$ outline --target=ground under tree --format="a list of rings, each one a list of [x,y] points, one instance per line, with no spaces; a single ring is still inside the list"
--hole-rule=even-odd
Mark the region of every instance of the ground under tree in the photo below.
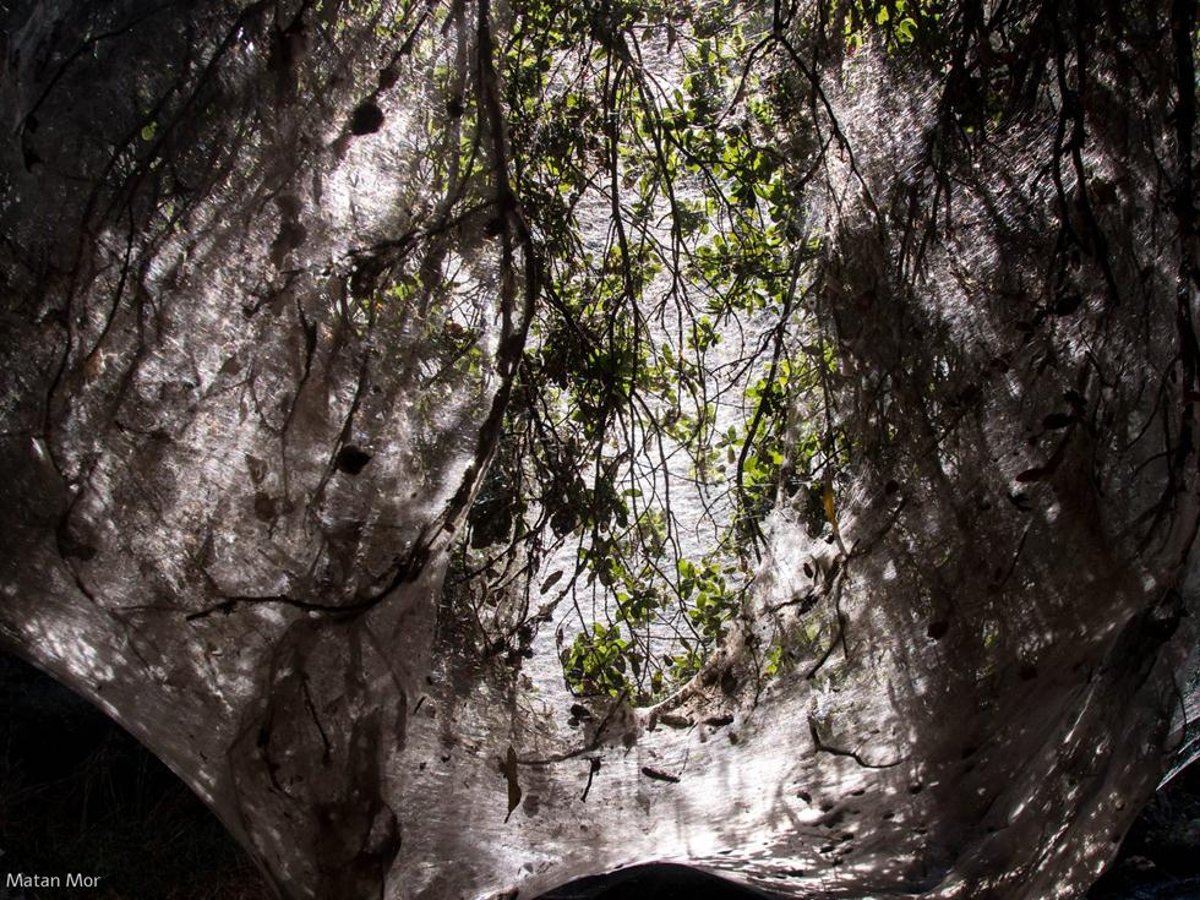
[[[1194,3],[974,2],[651,3],[639,2],[145,2],[8,4],[0,257],[4,277],[1,634],[5,643],[95,700],[187,780],[287,897],[521,896],[628,863],[661,858],[706,867],[784,894],[1047,897],[1080,894],[1112,854],[1136,811],[1191,736],[1195,586],[1187,577],[1197,522]]]

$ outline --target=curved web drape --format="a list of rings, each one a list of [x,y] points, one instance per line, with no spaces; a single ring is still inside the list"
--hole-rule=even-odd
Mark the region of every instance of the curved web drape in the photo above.
[[[88,694],[184,774],[289,897],[454,896],[540,889],[631,862],[665,858],[711,867],[776,890],[819,897],[904,889],[939,896],[1054,896],[1086,885],[1185,734],[1194,584],[1184,578],[1196,527],[1193,5],[861,2],[788,4],[256,2],[126,3],[37,3],[6,11],[4,221],[3,590],[0,635]]]

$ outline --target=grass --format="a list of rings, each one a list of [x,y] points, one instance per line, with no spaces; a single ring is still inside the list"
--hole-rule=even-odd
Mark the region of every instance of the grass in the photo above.
[[[32,900],[75,895],[105,900],[270,900],[274,897],[251,862],[197,797],[170,771],[115,723],[48,677],[13,657],[0,656],[0,898]],[[103,876],[97,889],[5,890],[8,872],[65,876],[69,872]]]

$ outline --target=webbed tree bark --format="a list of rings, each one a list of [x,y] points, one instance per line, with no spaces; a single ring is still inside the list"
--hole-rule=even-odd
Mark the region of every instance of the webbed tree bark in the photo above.
[[[901,890],[943,897],[1071,897],[1098,873],[1186,734],[1197,596],[1188,565],[1197,523],[1193,5],[1180,1],[1133,13],[1055,4],[946,4],[962,39],[940,81],[867,48],[848,60],[805,30],[820,10],[767,11],[769,45],[785,63],[818,173],[804,198],[824,236],[809,298],[838,362],[827,389],[850,463],[827,510],[833,532],[815,538],[783,497],[741,622],[692,683],[658,707],[636,710],[620,699],[577,703],[560,681],[477,644],[454,592],[442,590],[449,552],[495,449],[549,255],[524,208],[495,66],[505,23],[523,11],[481,2],[358,10],[331,3],[38,3],[6,13],[1,267],[4,275],[0,634],[7,643],[101,705],[186,778],[287,897],[482,897],[518,889],[523,897],[579,876],[654,858],[704,866],[788,895],[832,897]],[[527,649],[554,656],[552,635],[538,631]],[[461,117],[465,96],[478,112],[473,130]]]

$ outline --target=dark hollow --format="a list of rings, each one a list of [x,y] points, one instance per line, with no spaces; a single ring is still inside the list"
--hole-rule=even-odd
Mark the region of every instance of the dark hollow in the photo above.
[[[647,864],[628,868],[607,875],[587,877],[570,883],[541,896],[538,900],[739,900],[760,900],[774,896],[737,885],[723,879],[689,867],[675,864]]]
[[[12,656],[0,652],[0,897],[55,900],[84,895],[94,900],[275,900],[257,869],[200,800],[162,763],[107,716],[39,670]],[[98,889],[19,889],[10,894],[6,886],[8,873],[66,876],[69,872],[102,877]]]
[[[350,131],[352,135],[361,136],[377,132],[382,126],[384,119],[384,114],[378,105],[371,101],[366,101],[354,109],[350,122]]]
[[[373,457],[355,445],[346,445],[337,453],[336,465],[339,470],[351,475],[358,475]]]

